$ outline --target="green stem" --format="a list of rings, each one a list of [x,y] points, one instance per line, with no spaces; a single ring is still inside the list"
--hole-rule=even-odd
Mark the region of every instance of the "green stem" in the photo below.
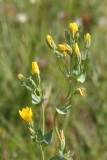
[[[70,119],[71,115],[72,112],[68,112],[68,113],[65,120],[63,128],[64,131],[66,131],[69,126],[69,122],[71,118]]]
[[[73,52],[72,55],[70,57],[70,76],[72,74],[73,62]]]
[[[85,59],[88,55],[88,49],[86,47],[85,55]]]
[[[69,71],[67,66],[66,63],[62,57],[62,60],[66,69],[68,73],[69,76]]]
[[[71,115],[71,112],[69,112],[69,113],[66,117],[65,124],[64,122],[64,127],[63,127],[65,131],[67,128],[68,128]],[[75,82],[75,84],[73,88],[72,89],[71,94],[71,98],[69,102],[70,103],[71,103],[74,93],[74,92],[77,82]]]
[[[42,104],[42,133],[44,136],[44,129],[45,121],[44,110],[44,106]]]
[[[57,128],[56,123],[57,112],[55,112],[54,119],[54,129],[56,134],[59,141],[59,147],[61,151],[61,141],[59,133]]]
[[[69,83],[69,88],[68,93],[64,100],[60,103],[58,104],[58,108],[59,108],[68,101],[68,98],[70,94],[71,90],[71,80],[69,81],[70,85]]]
[[[81,71],[80,66],[80,64],[78,64],[78,74],[80,75],[81,72],[79,71]]]
[[[41,154],[41,158],[42,156],[41,160],[44,160],[44,151],[40,143]]]
[[[45,120],[44,111],[44,107],[42,103],[42,133],[44,137],[44,130]],[[44,160],[44,149],[43,149],[41,144],[40,143],[41,154],[41,158],[42,156],[41,160]]]

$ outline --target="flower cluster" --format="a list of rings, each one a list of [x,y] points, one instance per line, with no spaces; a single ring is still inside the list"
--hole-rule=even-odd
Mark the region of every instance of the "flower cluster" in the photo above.
[[[49,35],[46,36],[46,41],[49,47],[50,41],[51,38],[51,47],[50,47],[52,51],[57,57],[62,59],[62,63],[64,64],[65,68],[65,70],[63,70],[60,66],[60,70],[68,77],[73,77],[75,78],[77,82],[81,82],[81,83],[85,82],[86,75],[88,63],[89,57],[89,50],[91,43],[91,37],[89,33],[86,33],[84,36],[84,41],[85,51],[81,53],[79,46],[79,32],[77,24],[74,22],[69,24],[69,31],[67,30],[65,30],[65,37],[68,43],[62,44],[60,44],[56,45],[52,37]],[[69,64],[66,63],[65,55],[66,56],[70,56],[69,60],[70,60]],[[80,95],[84,95],[86,93],[82,94],[79,91]],[[49,39],[47,38],[50,37]]]
[[[89,33],[84,34],[84,52],[81,52],[81,50],[79,46],[79,30],[77,24],[74,22],[69,24],[69,30],[65,30],[65,37],[67,42],[63,44],[60,44],[56,45],[52,37],[49,35],[46,36],[46,42],[48,46],[52,51],[53,54],[59,59],[60,59],[59,63],[58,63],[60,71],[64,74],[67,79],[69,83],[68,90],[65,98],[60,102],[59,103],[58,96],[57,94],[56,99],[54,107],[55,110],[53,124],[53,129],[45,133],[45,124],[44,126],[45,119],[44,108],[43,103],[46,99],[44,95],[43,89],[41,81],[40,72],[37,62],[32,62],[32,68],[31,70],[32,76],[28,77],[29,78],[24,77],[21,73],[17,75],[23,86],[24,86],[30,91],[32,99],[32,103],[38,105],[36,104],[40,104],[42,109],[42,120],[40,120],[41,117],[38,118],[38,116],[34,119],[36,119],[36,128],[33,120],[33,114],[32,109],[28,107],[21,109],[23,110],[18,110],[21,117],[29,126],[28,128],[32,138],[34,142],[35,142],[40,145],[41,150],[42,160],[44,160],[44,148],[51,143],[53,136],[53,132],[54,130],[56,134],[58,139],[58,145],[57,143],[58,150],[57,154],[56,154],[48,160],[72,160],[72,156],[70,155],[69,150],[67,153],[66,146],[66,139],[64,135],[64,131],[59,129],[58,131],[56,120],[58,115],[65,115],[72,106],[72,100],[75,95],[79,93],[80,97],[84,97],[86,89],[85,88],[80,86],[78,88],[77,85],[79,85],[85,82],[87,69],[88,65],[89,55],[89,50],[91,43],[91,37]],[[70,117],[66,119],[69,120]],[[65,122],[68,124],[70,123]]]
[[[37,62],[32,62],[32,68],[31,72],[33,76],[32,78],[31,76],[26,78],[21,74],[22,73],[18,74],[18,77],[20,81],[21,81],[23,86],[24,86],[31,92],[32,102],[34,104],[38,104],[44,101],[45,99],[43,92],[43,88],[41,83],[40,74],[39,68]]]
[[[32,65],[31,72],[33,76],[27,77],[29,78],[24,77],[21,73],[17,75],[19,76],[18,77],[24,87],[30,91],[32,99],[32,103],[35,104],[42,104],[45,99],[44,97],[43,88],[41,83],[40,72],[37,62],[32,62]],[[43,145],[43,147],[48,145],[51,142],[49,138],[49,142],[46,138],[49,136],[52,137],[52,131],[50,131],[45,134],[44,133],[44,128],[43,130],[39,129],[42,127],[39,124],[38,115],[38,113],[36,118],[35,116],[36,122],[36,127],[34,126],[33,117],[33,113],[31,108],[27,107],[20,110],[19,109],[19,113],[22,119],[28,124],[28,128],[31,135],[31,139],[35,142],[39,144]],[[43,125],[44,127],[44,123],[43,121]],[[44,119],[43,120],[44,122]]]

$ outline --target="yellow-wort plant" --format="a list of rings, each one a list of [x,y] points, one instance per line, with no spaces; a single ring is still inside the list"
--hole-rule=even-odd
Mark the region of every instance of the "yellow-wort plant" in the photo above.
[[[69,30],[65,30],[65,35],[66,43],[56,45],[52,37],[49,35],[46,36],[46,41],[53,54],[61,61],[62,65],[61,66],[59,61],[58,62],[59,68],[60,70],[68,80],[68,90],[66,94],[66,97],[60,102],[59,103],[58,96],[57,94],[54,107],[55,110],[53,124],[53,129],[52,129],[47,132],[45,132],[45,118],[43,102],[46,100],[44,93],[40,75],[40,71],[37,62],[32,62],[31,69],[32,76],[28,77],[29,78],[24,77],[21,73],[17,75],[23,86],[24,86],[30,91],[32,99],[32,103],[36,105],[40,105],[42,109],[42,115],[41,120],[37,118],[36,122],[33,121],[33,116],[34,116],[31,108],[27,107],[22,109],[23,110],[19,110],[19,113],[22,119],[28,124],[28,128],[31,136],[31,138],[34,142],[40,146],[41,154],[41,160],[44,160],[44,150],[46,146],[50,145],[53,139],[53,132],[55,132],[58,140],[57,147],[57,153],[50,158],[48,159],[51,160],[72,160],[72,156],[69,151],[66,150],[66,138],[64,135],[64,131],[59,128],[58,130],[56,120],[59,114],[64,115],[66,115],[73,105],[72,102],[73,97],[77,94],[81,96],[85,96],[85,92],[86,90],[85,88],[81,86],[77,87],[77,83],[79,86],[80,84],[85,82],[87,69],[88,65],[89,55],[89,50],[91,43],[91,37],[89,33],[86,33],[86,35],[84,35],[84,52],[81,52],[80,48],[79,47],[79,32],[77,24],[74,22],[69,24]],[[69,64],[68,62],[69,59]]]

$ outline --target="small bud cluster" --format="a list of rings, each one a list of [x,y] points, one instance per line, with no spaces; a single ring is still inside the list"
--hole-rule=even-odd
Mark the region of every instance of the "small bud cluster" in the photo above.
[[[33,76],[32,78],[31,76],[26,78],[21,74],[18,74],[18,77],[20,81],[21,81],[23,86],[24,86],[31,92],[32,102],[34,104],[38,104],[44,101],[45,99],[43,93],[43,88],[41,83],[40,74],[39,68],[37,64],[37,62],[32,62],[32,68],[31,72]]]

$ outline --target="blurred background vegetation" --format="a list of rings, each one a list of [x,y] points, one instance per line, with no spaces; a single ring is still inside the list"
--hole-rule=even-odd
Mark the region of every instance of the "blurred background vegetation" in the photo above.
[[[68,126],[66,130],[66,140],[67,148],[70,150],[74,160],[107,160],[107,57],[107,8],[106,10],[107,1],[93,0],[77,1],[79,0],[48,0],[0,0],[0,67],[1,65],[0,74],[0,151],[1,149],[0,159],[5,160],[40,160],[39,155],[39,148],[31,140],[27,129],[27,125],[19,118],[18,110],[26,106],[36,109],[36,107],[31,104],[31,98],[29,92],[23,87],[21,86],[16,74],[21,73],[25,76],[29,76],[31,69],[31,62],[35,60],[38,62],[40,68],[42,81],[47,94],[48,94],[49,99],[46,105],[46,129],[48,130],[52,128],[53,108],[56,94],[61,90],[60,99],[62,99],[66,92],[67,86],[67,81],[59,70],[56,59],[47,46],[45,40],[46,35],[49,34],[52,36],[56,43],[64,43],[64,29],[68,27],[69,23],[74,21],[79,25],[80,37],[80,49],[83,50],[83,38],[85,33],[88,32],[92,35],[92,41],[89,67],[86,81],[83,85],[87,88],[87,93],[85,98],[75,97],[74,102],[74,106],[71,110],[71,115]],[[51,145],[51,147],[47,147],[46,152],[46,160],[56,152],[54,146],[57,141],[56,139]],[[61,128],[64,122],[62,115],[59,120],[59,128]]]

